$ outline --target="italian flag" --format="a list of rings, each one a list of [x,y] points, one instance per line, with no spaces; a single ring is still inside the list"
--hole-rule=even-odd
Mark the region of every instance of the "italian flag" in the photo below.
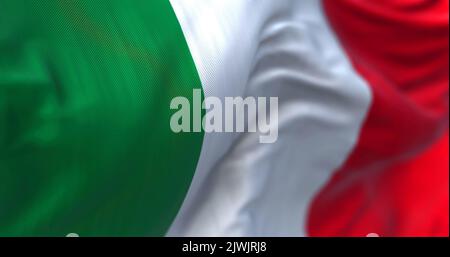
[[[0,236],[275,236],[448,236],[449,199],[448,134],[449,33],[448,0],[385,0],[369,1],[347,0],[104,0],[1,0],[0,5]],[[279,97],[279,136],[274,144],[261,144],[254,133],[175,133],[170,129],[171,99],[181,96],[193,101],[193,90],[201,90],[201,97]]]

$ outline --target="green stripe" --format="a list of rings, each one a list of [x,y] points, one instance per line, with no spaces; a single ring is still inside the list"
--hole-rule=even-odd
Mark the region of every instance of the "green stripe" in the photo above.
[[[163,236],[180,208],[194,173],[202,145],[203,133],[173,133],[170,129],[170,102],[173,97],[184,96],[192,101],[192,89],[201,88],[200,80],[177,19],[168,0],[63,0],[34,1],[30,0],[2,0],[0,11],[0,236],[64,236],[69,233],[77,233],[81,236]]]

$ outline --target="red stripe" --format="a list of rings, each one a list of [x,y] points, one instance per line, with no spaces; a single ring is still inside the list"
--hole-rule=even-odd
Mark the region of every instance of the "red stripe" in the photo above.
[[[348,160],[316,198],[311,208],[308,229],[311,236],[363,236],[371,232],[386,236],[411,236],[448,235],[449,204],[448,199],[449,182],[448,151],[448,138],[443,136],[448,129],[449,37],[448,0],[384,0],[372,1],[350,0],[324,0],[324,9],[331,24],[357,71],[369,82],[373,95],[373,102],[356,147]]]

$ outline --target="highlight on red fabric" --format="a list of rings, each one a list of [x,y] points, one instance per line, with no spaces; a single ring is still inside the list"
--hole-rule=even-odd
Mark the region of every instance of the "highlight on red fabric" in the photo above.
[[[329,21],[355,68],[371,87],[373,101],[356,147],[347,161],[315,199],[310,209],[308,231],[310,236],[363,236],[374,232],[382,236],[449,236],[449,202],[448,133],[449,43],[449,2],[445,0],[381,0],[371,1],[349,0],[323,0],[323,6]]]

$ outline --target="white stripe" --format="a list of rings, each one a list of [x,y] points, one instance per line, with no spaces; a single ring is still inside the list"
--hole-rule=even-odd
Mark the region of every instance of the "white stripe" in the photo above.
[[[353,69],[331,31],[323,14],[320,1],[314,0],[206,0],[171,0],[196,64],[206,96],[279,96],[279,138],[275,144],[260,144],[257,134],[210,133],[205,136],[198,167],[187,196],[180,211],[167,236],[304,236],[308,208],[313,198],[335,170],[343,163],[354,146],[371,100],[369,88]]]

